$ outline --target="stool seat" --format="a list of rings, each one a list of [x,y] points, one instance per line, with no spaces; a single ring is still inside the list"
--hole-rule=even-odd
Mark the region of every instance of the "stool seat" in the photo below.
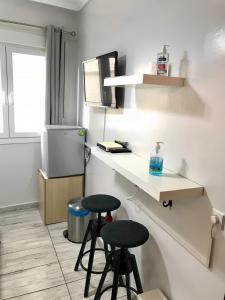
[[[86,209],[92,212],[101,213],[114,211],[120,207],[121,203],[118,199],[112,196],[103,194],[96,194],[98,195],[93,195],[86,197],[82,200],[82,206]]]
[[[149,237],[149,233],[145,226],[139,223],[129,220],[120,220],[122,221],[118,221],[110,223],[104,226],[101,230],[100,234],[104,241],[109,244],[115,247],[126,248],[130,248],[137,247],[143,244],[147,241]]]

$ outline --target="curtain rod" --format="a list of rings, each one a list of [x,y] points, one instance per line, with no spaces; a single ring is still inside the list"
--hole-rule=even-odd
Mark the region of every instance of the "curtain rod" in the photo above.
[[[30,27],[42,30],[46,30],[46,27],[37,25],[30,24],[21,22],[17,22],[4,19],[0,19],[1,24],[2,23],[6,23],[15,25],[19,25],[23,26]],[[65,33],[71,35],[73,37],[77,36],[76,35],[76,32],[74,31],[65,31]]]

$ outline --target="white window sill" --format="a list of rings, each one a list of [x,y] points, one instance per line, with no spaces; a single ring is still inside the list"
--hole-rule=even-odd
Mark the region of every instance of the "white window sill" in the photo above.
[[[40,143],[40,137],[25,137],[21,138],[0,138],[0,145],[11,144],[21,144],[36,143]]]

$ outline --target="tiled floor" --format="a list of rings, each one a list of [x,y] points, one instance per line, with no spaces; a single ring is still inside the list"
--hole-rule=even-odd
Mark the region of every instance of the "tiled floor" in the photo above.
[[[62,233],[66,226],[66,223],[61,223],[47,226],[43,226],[37,209],[28,209],[26,210],[19,210],[11,212],[0,213],[0,238],[1,242],[0,263],[0,299],[23,300],[71,300],[93,299],[95,291],[99,281],[99,275],[94,275],[92,278],[89,298],[84,298],[83,293],[85,281],[85,271],[73,272],[75,262],[80,246],[76,244],[71,243],[64,239]],[[102,253],[96,254],[94,264],[96,269],[102,269],[104,265],[104,257]],[[123,289],[119,290],[118,299],[122,300],[126,299]],[[101,299],[104,300],[111,298],[109,293],[105,293]],[[112,280],[109,273],[108,283]]]

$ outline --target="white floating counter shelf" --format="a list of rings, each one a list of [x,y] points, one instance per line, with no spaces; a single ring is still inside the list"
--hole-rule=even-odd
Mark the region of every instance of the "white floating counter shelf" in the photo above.
[[[109,153],[102,150],[97,147],[92,147],[91,150],[92,155],[93,155],[102,161],[131,182],[147,193],[153,198],[158,201],[163,201],[176,200],[184,198],[193,197],[198,197],[203,194],[204,188],[201,186],[191,181],[168,170],[164,169],[162,176],[153,176],[148,174],[148,160],[142,158],[135,154],[131,153]]]
[[[180,87],[184,86],[184,84],[185,78],[177,77],[165,76],[161,76],[146,74],[138,74],[140,75],[121,76],[113,77],[109,77],[104,79],[104,86],[125,86],[146,85],[152,85],[171,86],[175,86]]]

